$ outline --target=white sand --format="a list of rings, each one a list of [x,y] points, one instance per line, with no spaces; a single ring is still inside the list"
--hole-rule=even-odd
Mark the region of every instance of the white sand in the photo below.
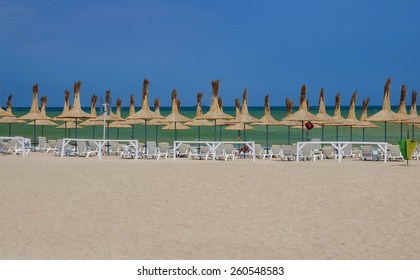
[[[95,158],[61,158],[32,152],[28,157],[0,155],[0,259],[420,259],[420,161],[412,161],[408,167],[402,162],[386,163],[345,160],[340,165],[334,160],[311,162],[281,162],[277,160],[239,160],[234,162],[179,160],[125,160],[114,158],[100,161]]]

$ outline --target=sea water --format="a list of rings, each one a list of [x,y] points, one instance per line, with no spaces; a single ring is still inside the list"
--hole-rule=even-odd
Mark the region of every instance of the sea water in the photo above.
[[[150,141],[165,142],[173,142],[175,137],[175,130],[162,130],[162,126],[152,126],[134,125],[134,128],[109,128],[109,139],[136,139],[140,142]],[[241,140],[253,141],[265,146],[267,141],[267,128],[268,130],[268,145],[277,144],[287,144],[289,140],[289,128],[284,126],[258,126],[254,125],[252,130],[240,131]],[[200,127],[200,137],[198,127],[192,127],[188,130],[177,130],[177,140],[201,140],[211,140],[238,141],[238,131],[226,130],[224,126],[220,126]],[[33,139],[35,131],[36,143],[38,136],[44,136],[48,139],[57,139],[65,137],[75,138],[75,129],[60,129],[53,126],[34,126],[25,124],[11,124],[11,136],[18,135]],[[336,126],[324,126],[324,141],[346,141],[363,141],[363,128],[338,127],[338,136]],[[406,138],[408,133],[412,139],[412,126],[402,125],[402,134],[400,124],[387,123],[387,142],[394,144],[401,138]],[[366,128],[364,132],[364,141],[370,141],[381,142],[385,140],[385,124],[377,121],[378,128]],[[103,139],[103,126],[77,127],[77,138],[92,138]],[[322,138],[322,128],[315,128],[307,132],[305,129],[303,135],[304,140],[309,140],[313,138]],[[301,126],[297,128],[290,128],[290,143],[302,141],[302,131]],[[271,114],[275,119],[280,120],[285,117],[286,107],[271,107]],[[262,117],[264,112],[263,107],[251,106],[248,113],[257,118]],[[190,118],[195,117],[196,107],[181,107],[180,113]],[[54,117],[62,113],[62,107],[51,107],[46,109],[48,117]],[[12,112],[18,117],[28,113],[29,108],[20,107],[15,107]],[[9,136],[9,125],[0,123],[0,136]],[[370,106],[368,112],[369,117],[380,110],[382,106]],[[224,112],[233,116],[235,115],[235,107],[224,107]],[[171,107],[161,107],[161,114],[166,117],[171,111]],[[345,119],[348,113],[348,107],[343,106],[340,111]],[[123,118],[127,117],[129,108],[123,106],[121,113]],[[419,140],[420,133],[419,128],[414,128],[414,139]],[[333,116],[334,106],[327,106],[327,113]],[[310,111],[316,115],[319,107],[311,107]],[[361,107],[356,107],[356,114],[358,118],[361,113]],[[81,108],[86,112],[90,112],[90,108]],[[208,107],[203,107],[204,113],[208,111]],[[397,111],[397,107],[393,107],[393,111]],[[58,120],[56,123],[61,124]]]

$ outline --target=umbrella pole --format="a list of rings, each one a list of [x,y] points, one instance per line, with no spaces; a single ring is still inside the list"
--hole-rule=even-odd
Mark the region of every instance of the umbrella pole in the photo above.
[[[338,141],[338,126],[336,126],[336,141]]]
[[[363,126],[362,131],[362,141],[365,142],[365,129]]]
[[[9,137],[11,137],[11,123],[9,123]]]
[[[42,138],[44,135],[44,125],[41,126],[42,128],[41,132],[42,130]]]
[[[387,122],[386,121],[384,122],[385,126],[385,142],[387,142]]]
[[[214,141],[218,140],[217,139],[216,132],[216,118],[214,121]]]
[[[155,140],[157,144],[158,142],[158,127],[159,126],[155,125]]]
[[[75,138],[77,139],[78,138],[77,135],[77,117],[75,120]]]
[[[134,124],[131,125],[132,129],[132,132],[131,139],[134,139]]]
[[[400,126],[400,140],[404,139],[403,138],[403,124],[401,121]]]
[[[33,145],[36,145],[36,139],[35,141],[36,137],[36,123],[35,125],[36,121],[35,119],[34,122],[34,134]]]
[[[245,123],[243,124],[244,126],[244,139],[242,140],[246,141],[246,134]]]
[[[268,154],[268,125],[266,125],[266,154]]]
[[[200,141],[200,131],[201,127],[199,125],[198,127],[198,141]],[[199,144],[198,142],[198,152],[200,155],[201,151],[200,142]]]
[[[64,124],[65,138],[67,138],[67,122],[66,120]]]
[[[221,124],[219,127],[219,140],[221,143],[222,139],[222,133]]]
[[[175,141],[177,141],[177,135],[176,122],[175,123]]]
[[[119,128],[117,128],[117,141],[119,138]]]
[[[414,124],[412,124],[412,139],[414,139]]]
[[[303,129],[304,125],[303,120],[301,126],[302,126],[301,130],[302,128],[302,143],[304,140],[304,127]]]
[[[288,145],[290,145],[290,134],[291,128],[292,127],[288,126]]]
[[[91,126],[93,127],[93,139],[95,139],[95,126]]]
[[[321,141],[324,141],[324,124],[322,124],[322,130]]]
[[[350,141],[352,141],[352,126],[350,126]]]
[[[147,119],[145,119],[145,143],[147,149]]]

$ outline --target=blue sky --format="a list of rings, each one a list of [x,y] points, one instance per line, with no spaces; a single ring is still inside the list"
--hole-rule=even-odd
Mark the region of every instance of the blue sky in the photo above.
[[[342,1],[290,1],[258,0],[230,1],[222,0],[88,1],[42,1],[0,0],[0,103],[3,108],[10,93],[14,96],[13,106],[30,106],[32,83],[39,83],[39,96],[48,95],[48,106],[62,106],[65,89],[72,89],[74,81],[82,80],[82,106],[89,106],[91,94],[103,96],[109,88],[113,100],[121,97],[124,106],[128,106],[130,93],[136,94],[136,105],[140,107],[142,82],[145,77],[150,80],[150,100],[160,97],[163,106],[170,105],[171,90],[176,88],[183,106],[195,105],[197,91],[203,91],[205,105],[209,105],[211,97],[211,80],[220,79],[219,95],[223,97],[224,105],[233,106],[235,97],[242,97],[243,89],[248,88],[250,105],[263,105],[265,94],[270,94],[270,105],[283,105],[286,97],[292,98],[297,105],[301,84],[307,84],[310,105],[317,105],[320,88],[325,87],[327,105],[333,105],[335,93],[342,93],[342,105],[348,105],[352,91],[359,91],[357,105],[361,105],[362,98],[370,96],[372,105],[382,103],[383,89],[387,76],[392,78],[391,92],[392,104],[398,104],[401,85],[406,82],[410,96],[413,89],[420,91],[420,16],[420,1],[364,1],[360,0]]]

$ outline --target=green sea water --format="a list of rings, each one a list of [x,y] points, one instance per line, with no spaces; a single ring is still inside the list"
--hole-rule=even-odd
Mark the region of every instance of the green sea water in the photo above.
[[[223,127],[216,126],[216,136],[214,127],[200,127],[200,140],[208,140],[221,139],[225,141],[236,141],[238,137],[238,132],[227,130]],[[140,142],[145,142],[145,127],[141,125],[134,125],[134,136],[132,128],[110,128],[109,133],[109,139],[136,139]],[[59,139],[65,136],[75,138],[75,129],[66,130],[48,126],[35,126],[36,137],[44,135],[47,139]],[[174,141],[175,132],[171,130],[162,130],[161,127],[147,126],[147,141],[170,142]],[[277,144],[288,144],[288,127],[280,126],[270,126],[268,129],[268,145]],[[246,140],[266,145],[266,126],[254,126],[254,130],[247,130],[245,136]],[[12,124],[11,129],[11,136],[17,135],[31,138],[33,143],[34,133],[34,129],[33,125],[20,124]],[[374,123],[381,127],[378,129],[365,129],[365,141],[376,141],[381,142],[385,140],[385,134],[384,123]],[[77,135],[78,138],[103,138],[103,127],[88,127],[78,128]],[[387,123],[387,142],[395,145],[401,137],[401,129],[400,124]],[[177,131],[177,140],[198,140],[198,127],[192,127],[188,130]],[[328,126],[324,126],[324,141],[335,141],[337,137],[336,127]],[[338,140],[343,141],[350,141],[350,128],[346,127],[338,127]],[[290,128],[290,142],[293,143],[302,140],[302,129]],[[271,112],[274,118],[281,120],[286,114],[286,107],[271,107]],[[322,138],[322,129],[313,129],[308,132],[304,131],[304,139]],[[352,128],[352,141],[362,141],[363,137],[363,130],[360,128]],[[54,117],[62,113],[62,107],[51,107],[46,109],[48,117]],[[191,118],[195,116],[195,107],[181,107],[181,114]],[[249,111],[252,116],[259,118],[263,115],[263,107],[249,107]],[[18,107],[13,109],[13,113],[18,117],[27,113],[29,108]],[[9,124],[0,124],[0,136],[9,136]],[[402,125],[402,138],[406,138],[408,131],[412,139],[412,126]],[[382,108],[379,106],[369,106],[368,115],[372,115]],[[235,115],[235,107],[225,107],[224,112],[233,116]],[[169,114],[172,108],[167,107],[161,107],[161,114],[165,116]],[[414,128],[415,135],[414,139],[419,141],[420,135],[419,128]],[[348,111],[348,107],[342,107],[341,112],[343,117],[347,117]],[[122,118],[128,117],[128,108],[122,108]],[[327,107],[327,113],[333,115],[334,107]],[[317,114],[318,108],[316,107],[311,107],[310,112]],[[361,108],[356,108],[356,114],[358,118],[361,113]],[[90,112],[90,108],[83,108],[86,112]],[[207,112],[209,107],[205,107],[202,111]],[[240,138],[244,139],[243,131]],[[395,107],[392,110],[397,111]]]

